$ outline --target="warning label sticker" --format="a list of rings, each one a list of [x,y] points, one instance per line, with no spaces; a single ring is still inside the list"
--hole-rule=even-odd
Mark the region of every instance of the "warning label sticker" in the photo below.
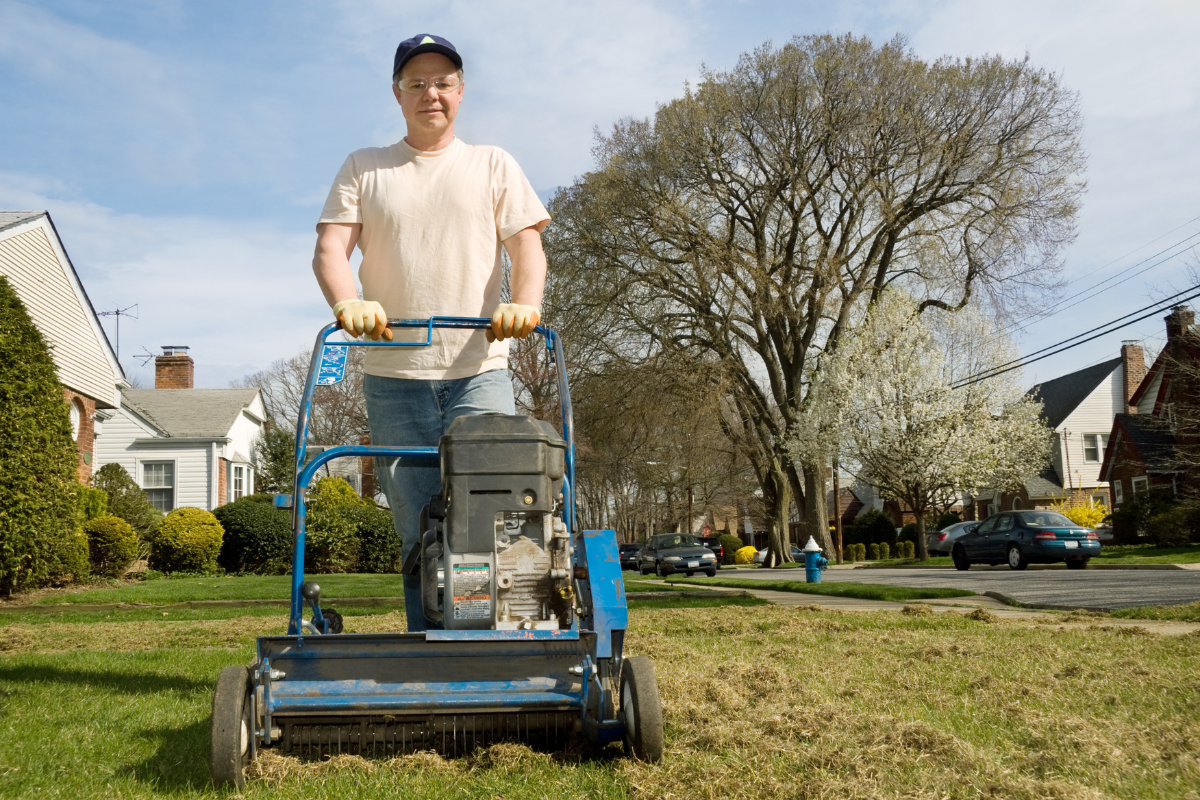
[[[454,618],[463,620],[490,619],[492,614],[490,587],[490,564],[459,564],[454,566],[452,579]]]

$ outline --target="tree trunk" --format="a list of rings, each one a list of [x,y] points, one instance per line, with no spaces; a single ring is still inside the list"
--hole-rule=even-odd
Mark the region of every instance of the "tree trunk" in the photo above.
[[[825,554],[836,554],[834,544],[829,534],[828,515],[825,487],[824,465],[817,467],[805,466],[803,470],[805,484],[806,510],[804,531],[807,535],[813,536]]]
[[[929,560],[929,554],[926,542],[925,532],[926,528],[924,507],[914,511],[916,519],[917,533],[917,551],[920,561],[925,562]]]

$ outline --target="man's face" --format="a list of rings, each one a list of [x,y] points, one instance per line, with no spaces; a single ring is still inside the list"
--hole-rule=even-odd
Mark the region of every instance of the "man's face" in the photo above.
[[[393,90],[410,131],[420,131],[432,134],[441,134],[450,129],[462,98],[463,88],[461,84],[456,90],[447,94],[440,94],[431,85],[424,93],[404,92],[393,84]],[[456,68],[450,59],[438,53],[422,53],[409,60],[401,70],[401,78],[439,78],[456,73]]]

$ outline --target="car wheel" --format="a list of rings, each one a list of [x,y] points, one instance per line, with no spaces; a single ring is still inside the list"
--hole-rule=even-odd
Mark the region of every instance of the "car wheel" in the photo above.
[[[705,570],[705,574],[709,577],[716,577],[716,568],[709,568],[711,569]]]
[[[960,546],[954,546],[952,553],[952,558],[956,569],[960,571],[966,571],[971,567],[971,562],[966,557],[964,549]]]
[[[650,570],[646,569],[646,568],[639,565],[638,570],[642,576],[650,574]]]
[[[1086,569],[1088,559],[1070,559],[1065,562],[1068,569]]]
[[[1007,558],[1008,566],[1013,570],[1023,570],[1028,566],[1028,562],[1021,552],[1019,545],[1011,544],[1007,551]]]
[[[665,577],[666,575],[665,568],[661,566],[656,566],[656,574],[660,577]]]

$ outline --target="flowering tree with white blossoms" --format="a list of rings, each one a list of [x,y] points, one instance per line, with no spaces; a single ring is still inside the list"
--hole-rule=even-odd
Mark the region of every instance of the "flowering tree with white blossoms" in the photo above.
[[[843,341],[835,356],[826,357],[811,376],[812,403],[799,424],[793,427],[790,443],[794,457],[822,464],[837,456],[848,472],[875,486],[883,497],[900,501],[915,514],[918,529],[917,544],[921,560],[929,559],[924,535],[926,514],[956,492],[986,487],[1010,491],[1046,465],[1052,433],[1040,418],[1041,404],[1026,399],[1014,371],[979,380],[974,377],[1015,359],[1014,345],[991,321],[970,306],[956,312],[919,312],[917,302],[902,290],[889,290],[872,306],[864,323]]]

